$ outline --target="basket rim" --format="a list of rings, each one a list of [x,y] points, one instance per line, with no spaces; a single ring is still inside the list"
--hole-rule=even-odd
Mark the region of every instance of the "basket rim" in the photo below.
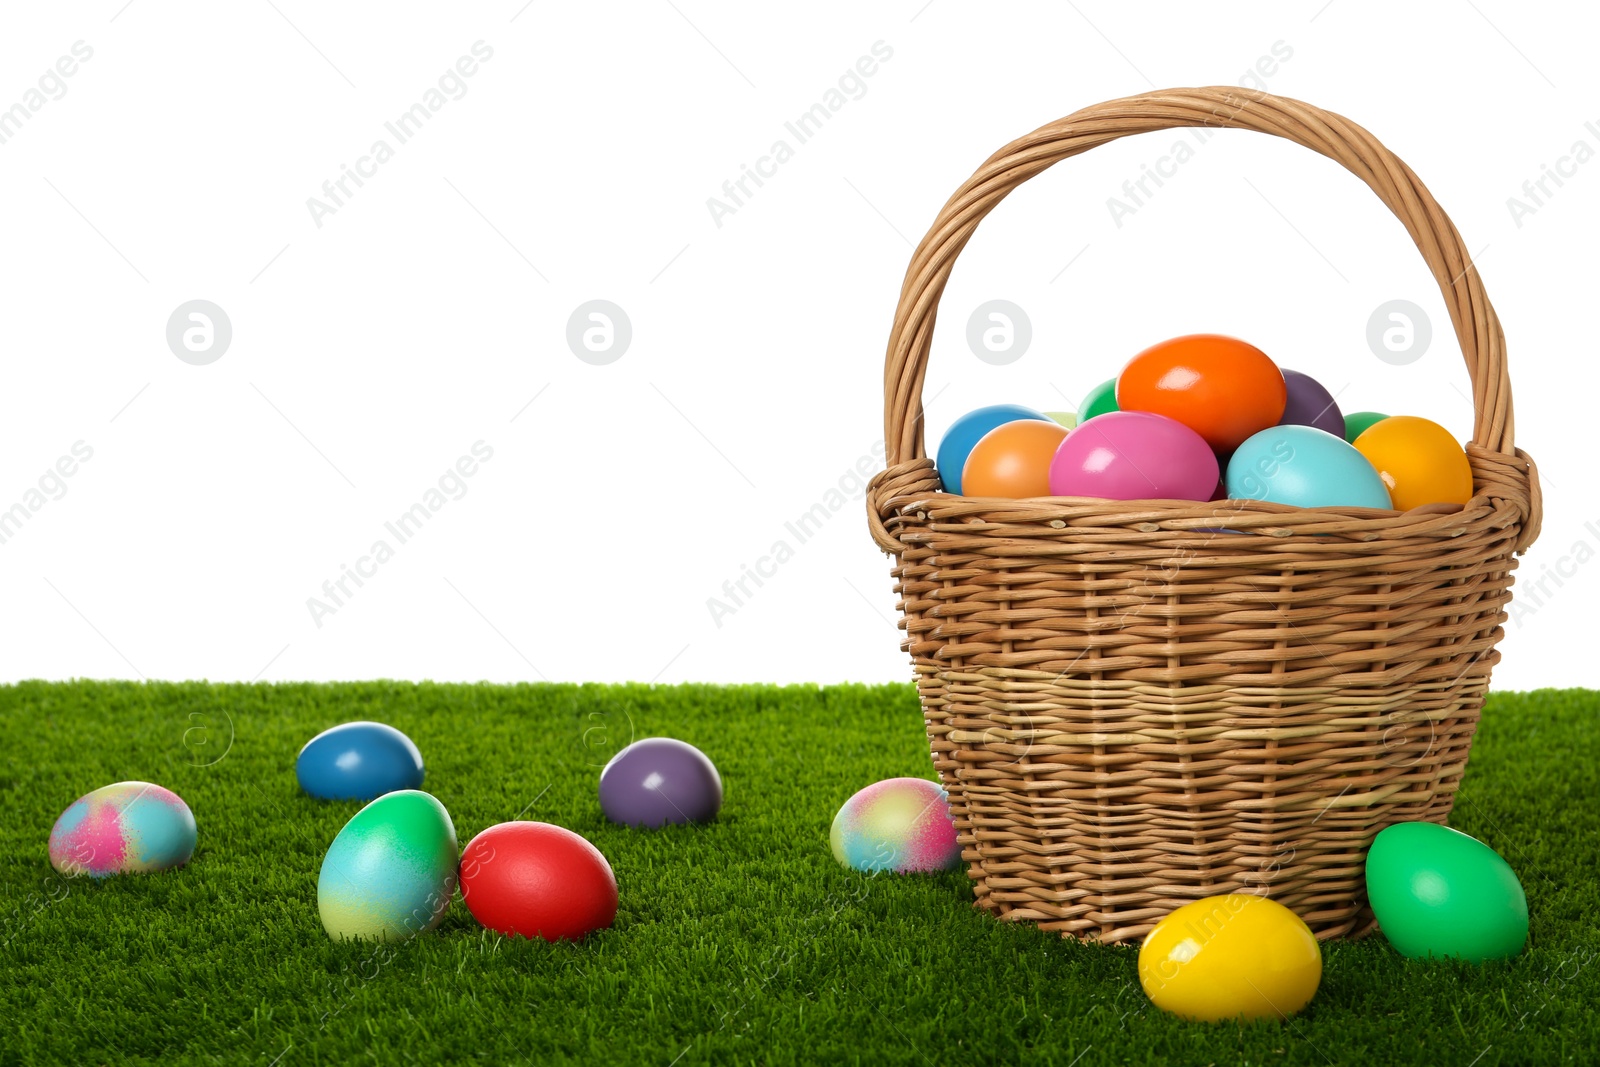
[[[869,521],[875,539],[885,551],[901,554],[911,545],[895,530],[909,518],[943,532],[1000,537],[1019,526],[1047,527],[1046,536],[1057,538],[1083,537],[1099,530],[1124,542],[1128,535],[1139,533],[1204,542],[1223,541],[1236,547],[1242,539],[1267,537],[1275,541],[1294,536],[1316,539],[1316,543],[1376,542],[1404,537],[1458,538],[1480,524],[1493,528],[1518,528],[1514,551],[1520,554],[1537,536],[1540,510],[1537,469],[1530,457],[1518,449],[1518,467],[1500,472],[1520,481],[1521,470],[1529,471],[1524,494],[1504,491],[1497,480],[1481,479],[1466,504],[1430,504],[1405,511],[1350,507],[1305,507],[1241,498],[1202,502],[1187,500],[1111,500],[1083,497],[993,498],[950,494],[941,489],[931,461],[925,458],[882,471],[870,484],[867,494]],[[1508,467],[1496,453],[1486,453],[1474,465]]]

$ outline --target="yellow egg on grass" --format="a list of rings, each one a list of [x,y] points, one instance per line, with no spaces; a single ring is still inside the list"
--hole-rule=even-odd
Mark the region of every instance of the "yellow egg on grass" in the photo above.
[[[1233,894],[1206,898],[1177,908],[1158,923],[1144,939],[1137,962],[1141,984],[1153,1003],[1163,1010],[1193,1021],[1286,1018],[1308,1005],[1320,983],[1322,963],[1319,944],[1307,925],[1290,909],[1272,900],[1249,895]]]

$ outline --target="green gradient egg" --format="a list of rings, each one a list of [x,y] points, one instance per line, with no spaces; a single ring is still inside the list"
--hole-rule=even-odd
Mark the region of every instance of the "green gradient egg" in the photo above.
[[[436,798],[420,790],[401,790],[381,796],[357,812],[337,835],[324,858],[318,881],[318,908],[323,925],[333,940],[364,939],[399,940],[433,928],[443,916],[457,884],[459,856],[456,835],[448,812]]]
[[[1044,413],[1051,419],[1060,425],[1070,429],[1075,428],[1078,422],[1078,418],[1075,412],[1067,411],[1048,411]]]
[[[1379,833],[1367,855],[1365,874],[1368,897],[1384,936],[1407,958],[1454,957],[1473,962],[1514,957],[1521,952],[1530,931],[1525,891],[1507,862],[1485,844],[1456,830],[1430,823],[1410,822],[1393,825]]]

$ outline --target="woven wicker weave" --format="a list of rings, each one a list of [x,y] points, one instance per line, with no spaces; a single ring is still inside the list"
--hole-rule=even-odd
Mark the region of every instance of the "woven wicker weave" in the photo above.
[[[1160,91],[1096,105],[1048,125],[998,151],[949,199],[911,260],[893,325],[885,370],[886,469],[872,480],[867,504],[874,541],[894,557],[896,586],[935,766],[947,790],[979,905],[1000,917],[1107,943],[1138,939],[1175,906],[1228,891],[1265,894],[1296,910],[1321,938],[1368,932],[1362,860],[1376,832],[1399,820],[1445,821],[1462,776],[1502,632],[1514,558],[1536,538],[1541,514],[1536,470],[1515,444],[1502,331],[1455,227],[1411,170],[1358,125],[1302,102],[1229,87]],[[1267,503],[973,499],[942,493],[922,438],[921,393],[938,302],[956,258],[982,219],[1017,185],[1061,160],[1126,135],[1186,126],[1232,127],[1281,136],[1336,160],[1363,180],[1405,225],[1444,293],[1472,382],[1476,421],[1468,450],[1476,491],[1470,503],[1397,512],[1347,508],[1297,509]]]

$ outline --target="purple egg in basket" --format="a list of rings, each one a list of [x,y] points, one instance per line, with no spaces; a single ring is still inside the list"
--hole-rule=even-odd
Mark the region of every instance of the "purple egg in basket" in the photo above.
[[[1282,372],[1287,390],[1287,403],[1278,425],[1303,425],[1312,426],[1342,438],[1346,429],[1344,417],[1331,393],[1314,378],[1298,371],[1283,368]]]

